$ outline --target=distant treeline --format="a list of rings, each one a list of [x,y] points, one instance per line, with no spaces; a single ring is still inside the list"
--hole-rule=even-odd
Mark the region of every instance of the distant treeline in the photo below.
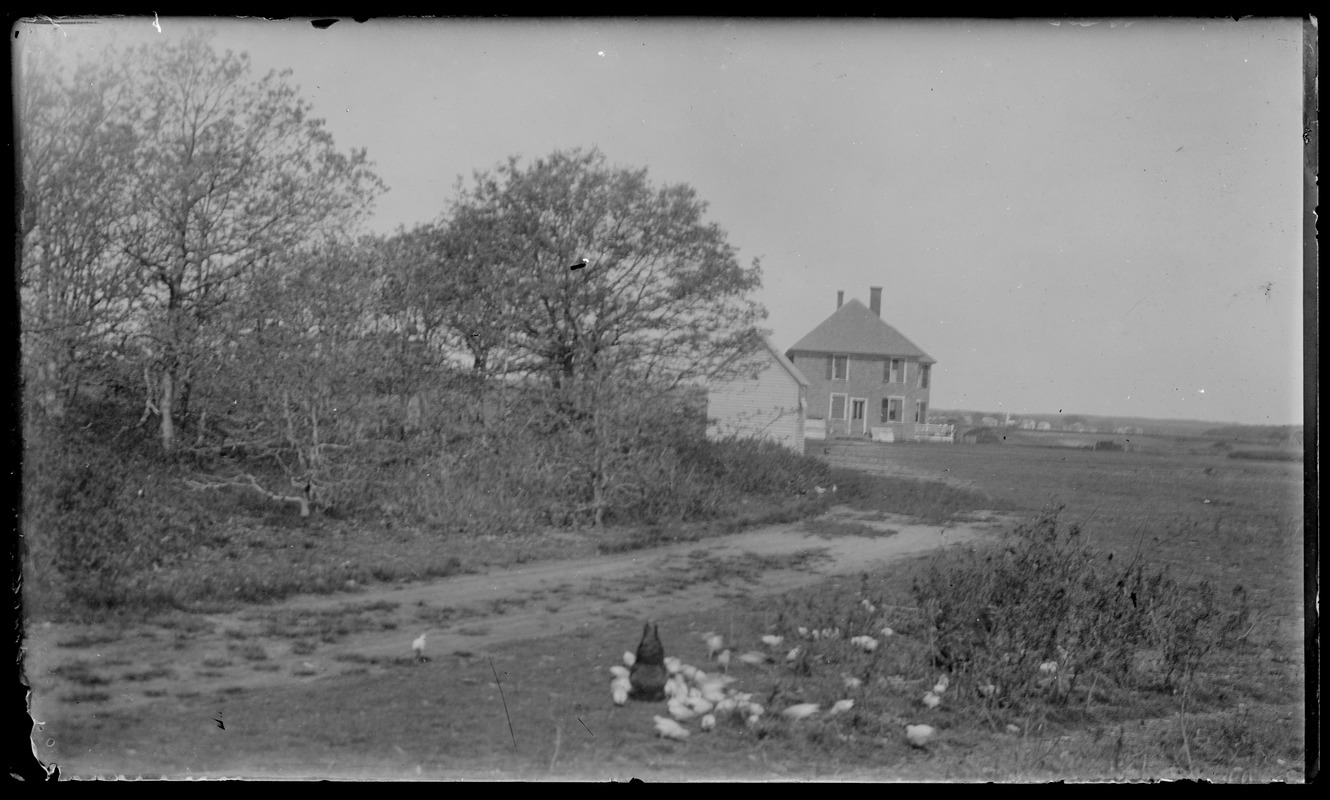
[[[1236,425],[1213,428],[1205,431],[1204,435],[1230,440],[1245,441],[1274,442],[1294,441],[1301,446],[1303,440],[1304,430],[1303,426],[1251,426]]]

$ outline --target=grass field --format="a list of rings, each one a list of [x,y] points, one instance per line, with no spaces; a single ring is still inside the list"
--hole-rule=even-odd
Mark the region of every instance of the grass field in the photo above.
[[[815,450],[835,467],[836,498],[869,514],[903,512],[925,519],[958,518],[987,505],[1033,518],[1057,506],[1061,523],[1079,525],[1084,545],[1101,555],[1165,566],[1186,586],[1211,583],[1222,605],[1240,583],[1251,602],[1250,625],[1224,647],[1208,651],[1185,683],[1165,675],[1160,653],[1139,650],[1131,683],[1065,686],[1059,674],[1047,678],[1048,697],[1026,696],[1018,706],[984,694],[973,678],[957,671],[933,708],[922,701],[941,676],[912,586],[931,569],[953,564],[958,551],[918,559],[899,568],[834,579],[774,597],[740,593],[720,611],[663,614],[658,622],[667,653],[714,674],[702,633],[720,632],[734,653],[766,652],[771,658],[755,665],[731,661],[732,685],[766,708],[758,720],[723,713],[711,732],[691,721],[687,740],[658,738],[651,718],[666,715],[664,704],[611,704],[608,669],[637,644],[641,622],[616,619],[569,634],[504,644],[483,653],[457,652],[422,666],[407,658],[364,657],[362,673],[254,691],[238,686],[203,695],[182,689],[133,713],[101,713],[62,731],[61,751],[76,754],[117,742],[114,760],[81,762],[81,774],[187,773],[423,779],[1025,781],[1201,778],[1234,782],[1302,781],[1305,752],[1305,676],[1302,622],[1302,472],[1300,464],[1229,459],[1220,454],[1161,454],[1003,446],[979,447],[826,443]],[[312,652],[325,640],[374,623],[369,605],[352,617],[272,616],[256,605],[248,614]],[[602,532],[564,551],[570,555],[725,535],[724,527],[661,527],[652,532]],[[71,689],[64,702],[95,705],[116,689],[102,678],[105,665],[78,661],[65,667]],[[686,593],[693,579],[759,575],[763,564],[698,556],[688,561],[707,575],[666,575]],[[273,660],[261,644],[236,637],[228,659],[266,669]],[[860,535],[857,526],[811,521],[808,532],[826,536]],[[932,725],[934,738],[918,747],[905,740],[905,725]],[[820,709],[803,720],[788,719],[780,711],[809,702]],[[137,680],[145,679],[144,665],[123,665]],[[851,639],[866,634],[878,640],[871,650]],[[853,700],[850,710],[831,715],[834,702]],[[762,636],[783,636],[779,647],[764,645]],[[192,616],[177,621],[183,636]]]

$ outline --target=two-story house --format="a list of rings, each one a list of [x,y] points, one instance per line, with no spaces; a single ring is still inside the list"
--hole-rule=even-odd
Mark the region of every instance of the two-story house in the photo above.
[[[869,307],[854,299],[844,303],[844,292],[838,292],[836,311],[786,352],[786,356],[808,380],[807,417],[825,419],[826,436],[870,436],[875,428],[897,441],[919,439],[927,430],[931,367],[934,359],[881,319],[881,287],[871,287]]]

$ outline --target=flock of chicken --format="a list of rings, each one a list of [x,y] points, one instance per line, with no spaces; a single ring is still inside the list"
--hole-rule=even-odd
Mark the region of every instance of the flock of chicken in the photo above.
[[[615,705],[623,705],[630,699],[651,702],[666,701],[670,717],[654,716],[656,730],[661,737],[683,740],[691,734],[681,723],[698,719],[702,731],[714,730],[719,716],[738,715],[751,727],[759,722],[766,710],[748,694],[731,688],[736,679],[727,673],[733,656],[719,633],[704,633],[709,658],[723,671],[712,675],[665,654],[656,624],[647,621],[637,650],[623,653],[623,665],[612,666],[611,696]],[[753,650],[737,656],[738,662],[756,666],[777,660],[769,651],[782,647],[784,638],[774,634],[761,637],[767,650]],[[923,696],[921,703],[931,710],[939,706],[950,685],[950,677],[944,672]],[[924,749],[937,732],[930,725],[906,725],[905,736],[910,745]],[[802,720],[822,711],[820,704],[802,703],[785,708],[780,714],[787,719]],[[814,640],[840,638],[839,628],[809,629],[801,627],[796,630],[804,638]],[[870,653],[877,649],[880,640],[870,635],[850,637],[850,643]],[[423,633],[411,643],[417,661],[428,661],[424,653],[427,636]],[[1058,662],[1049,660],[1038,667],[1047,680],[1057,680]],[[855,702],[848,698],[835,702],[827,712],[831,716],[851,710]],[[847,675],[844,687],[852,692],[863,684],[859,678]],[[999,691],[992,683],[977,687],[980,694],[989,698]],[[796,646],[783,656],[788,663],[799,659],[802,647]],[[903,688],[905,680],[895,675],[887,681],[896,688]],[[889,626],[880,631],[885,639],[895,634]],[[1008,726],[1008,732],[1019,732],[1017,726]],[[870,613],[876,609],[863,600]]]
[[[647,621],[637,651],[623,653],[623,665],[612,665],[611,697],[616,705],[623,705],[630,699],[652,702],[666,701],[669,717],[654,716],[656,731],[661,737],[682,740],[690,737],[690,731],[682,724],[698,718],[700,730],[709,731],[716,727],[718,716],[739,716],[751,727],[760,721],[766,710],[750,694],[736,691],[732,686],[736,679],[727,673],[732,656],[721,635],[709,632],[703,635],[710,659],[721,668],[723,674],[709,674],[674,657],[666,657],[656,625]],[[906,740],[915,747],[924,748],[937,732],[930,725],[906,725]],[[819,703],[800,703],[785,708],[780,715],[791,720],[802,720],[822,711]],[[931,708],[936,707],[950,683],[944,673],[923,702]],[[766,651],[754,650],[738,656],[739,661],[753,666],[776,660]],[[836,702],[826,711],[830,716],[852,710],[855,701],[847,698]],[[838,637],[837,629],[810,631],[799,629],[800,634],[813,639]],[[875,638],[863,636],[851,638],[852,643],[871,652],[878,644]],[[784,640],[781,636],[765,635],[761,640],[768,649],[780,648]],[[846,677],[846,689],[853,690],[863,683],[857,678]],[[786,661],[796,661],[801,648],[795,647],[785,654]],[[895,633],[886,627],[882,634],[889,636]]]

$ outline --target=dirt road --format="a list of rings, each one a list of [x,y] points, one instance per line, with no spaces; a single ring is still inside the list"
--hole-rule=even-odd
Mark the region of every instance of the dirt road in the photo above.
[[[459,576],[406,586],[384,586],[331,596],[311,596],[223,615],[181,618],[115,630],[79,625],[39,623],[28,630],[26,667],[33,691],[33,717],[53,734],[76,719],[131,712],[146,704],[219,692],[262,689],[309,682],[352,671],[376,673],[412,657],[411,640],[426,632],[426,655],[437,659],[453,653],[481,653],[501,643],[566,633],[620,619],[638,619],[722,606],[730,597],[776,593],[816,582],[830,575],[853,573],[991,534],[1007,521],[996,514],[978,514],[973,521],[942,527],[838,506],[816,520],[766,527],[741,534],[663,548],[588,559],[548,562],[480,575]]]

